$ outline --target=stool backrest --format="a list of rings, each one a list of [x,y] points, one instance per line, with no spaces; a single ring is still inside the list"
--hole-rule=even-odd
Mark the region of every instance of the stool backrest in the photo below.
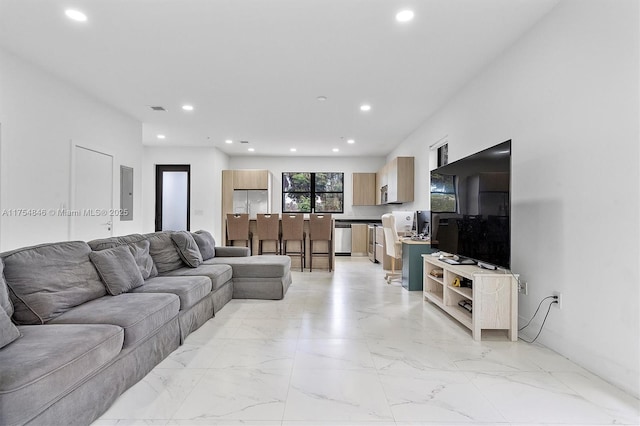
[[[291,240],[304,240],[304,218],[302,213],[282,213],[282,241]]]
[[[327,241],[332,239],[332,215],[323,213],[324,214],[311,214],[309,222],[309,230],[310,234],[309,239],[312,240],[325,240]]]
[[[226,214],[227,222],[227,240],[249,240],[249,214]]]
[[[257,214],[257,232],[259,240],[279,240],[280,219],[278,214]]]

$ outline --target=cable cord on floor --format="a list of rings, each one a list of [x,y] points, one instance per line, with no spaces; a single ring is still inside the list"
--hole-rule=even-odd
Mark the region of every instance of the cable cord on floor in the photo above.
[[[536,316],[543,302],[548,299],[553,299],[556,297],[554,296],[547,296],[541,300],[535,312],[529,321],[522,327],[517,330],[520,331],[521,331],[529,326],[532,321]]]
[[[549,304],[548,308],[547,313],[546,313],[539,331],[538,332],[533,340],[529,341],[523,338],[519,337],[519,339],[531,344],[535,342],[540,335],[542,331],[550,311],[552,305],[557,302],[554,300],[553,302]],[[554,298],[556,297],[552,296],[550,297]]]

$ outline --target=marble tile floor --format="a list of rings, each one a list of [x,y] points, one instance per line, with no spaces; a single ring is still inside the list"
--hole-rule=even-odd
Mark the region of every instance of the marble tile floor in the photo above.
[[[232,300],[211,320],[187,338],[185,343],[142,380],[122,395],[93,426],[130,425],[206,426],[225,425],[273,426],[351,425],[370,426],[448,425],[478,424],[493,425],[571,425],[640,424],[639,401],[543,346],[509,341],[500,333],[479,343],[472,340],[469,332],[433,305],[422,301],[421,292],[408,292],[398,284],[386,285],[381,267],[364,258],[339,257],[334,272],[294,272],[293,283],[282,301]]]

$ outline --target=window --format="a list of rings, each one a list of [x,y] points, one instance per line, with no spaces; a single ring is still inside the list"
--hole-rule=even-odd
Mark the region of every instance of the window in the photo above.
[[[309,213],[313,212],[318,213],[343,213],[343,188],[344,174],[339,172],[282,172],[282,212],[287,213],[296,212]]]
[[[432,173],[431,178],[431,208],[432,212],[451,212],[455,213],[457,206],[455,176],[451,175],[445,175],[437,173]]]

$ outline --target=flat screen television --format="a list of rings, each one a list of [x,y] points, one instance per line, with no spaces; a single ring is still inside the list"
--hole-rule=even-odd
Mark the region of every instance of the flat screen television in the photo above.
[[[511,188],[511,140],[510,140],[433,170],[430,174],[430,186],[432,245],[442,251],[456,255],[463,259],[468,259],[487,267],[498,267],[510,269],[510,210]]]

